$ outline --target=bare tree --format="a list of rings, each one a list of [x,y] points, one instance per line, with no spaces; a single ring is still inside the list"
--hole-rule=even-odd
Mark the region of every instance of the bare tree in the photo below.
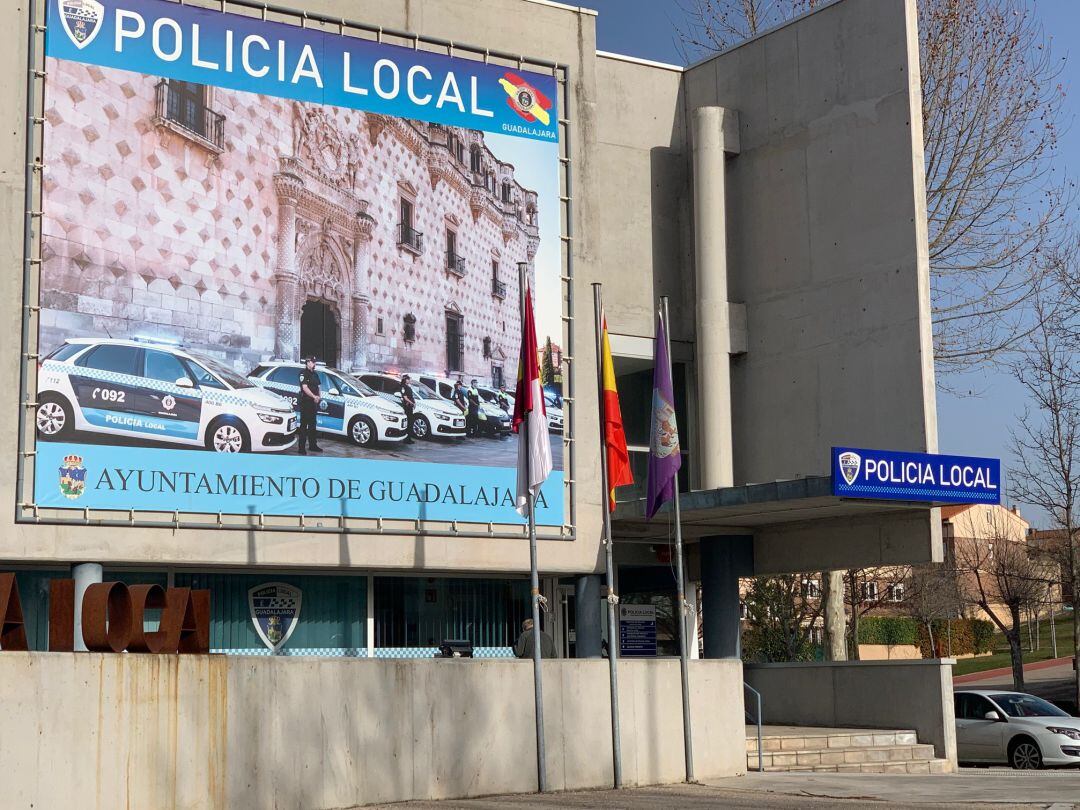
[[[847,585],[845,599],[850,620],[849,625],[849,637],[850,659],[860,660],[859,643],[860,621],[862,617],[875,610],[886,606],[893,601],[898,588],[904,588],[910,573],[910,566],[889,566],[885,567],[852,569],[846,573]]]
[[[906,614],[919,621],[927,630],[932,656],[941,658],[940,639],[935,639],[932,622],[943,619],[949,620],[960,613],[960,600],[957,585],[956,572],[947,565],[932,563],[913,567],[906,585],[903,609]]]
[[[747,652],[768,661],[790,661],[809,660],[813,653],[813,629],[821,615],[822,601],[807,591],[807,578],[799,573],[779,576],[754,578],[744,596],[747,613],[748,637]]]
[[[1031,404],[1018,421],[1011,434],[1011,452],[1014,461],[1009,474],[1013,497],[1045,510],[1060,536],[1052,546],[1059,568],[1059,577],[1064,585],[1071,585],[1074,656],[1080,649],[1080,519],[1077,500],[1080,495],[1080,362],[1076,342],[1077,325],[1059,309],[1054,317],[1044,317],[1042,326],[1031,335],[1013,369]],[[1061,263],[1063,279],[1078,277],[1075,256]],[[1080,671],[1076,672],[1074,697],[1080,706]],[[1040,298],[1035,306],[1044,307]]]
[[[843,570],[838,571],[826,571],[821,573],[822,589],[822,596],[826,658],[831,661],[843,661],[848,659],[846,636],[845,586]]]
[[[1010,522],[993,513],[990,527],[976,527],[969,511],[965,536],[956,538],[954,545],[960,594],[966,602],[981,609],[1001,631],[1009,644],[1014,686],[1018,690],[1024,689],[1023,654],[1021,644],[1022,614],[1036,607],[1045,592],[1047,577],[1044,563]]]
[[[939,371],[960,371],[1001,356],[1034,328],[1030,303],[1045,281],[1044,266],[1037,260],[1056,245],[1072,189],[1053,172],[1063,91],[1057,79],[1063,63],[1053,58],[1034,10],[1034,0],[918,0],[922,89],[922,106],[935,357]],[[679,0],[687,22],[678,33],[686,56],[698,56],[714,52],[820,4],[814,0]]]

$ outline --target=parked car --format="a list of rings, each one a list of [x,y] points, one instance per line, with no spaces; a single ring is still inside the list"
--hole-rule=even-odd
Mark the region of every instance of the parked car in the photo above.
[[[954,695],[958,761],[981,764],[1009,764],[1015,769],[1036,769],[1048,766],[1080,765],[1080,718],[1073,717],[1047,701],[1033,695],[1000,689],[959,690]]]
[[[290,402],[270,391],[262,389],[218,361],[171,344],[148,340],[69,339],[45,358],[39,365],[35,419],[38,435],[49,440],[63,438],[75,430],[205,447],[218,452],[258,452],[284,449],[294,444],[297,422]]]
[[[563,400],[553,392],[545,388],[544,395],[549,432],[561,433],[564,429],[564,413],[561,407]]]
[[[444,400],[428,387],[413,380],[411,384],[416,403],[410,428],[414,438],[420,439],[436,437],[458,438],[465,436],[465,417],[457,407]],[[358,375],[360,380],[389,401],[400,404],[400,379],[392,375],[368,372]]]
[[[316,365],[316,373],[319,379],[321,400],[316,422],[318,431],[345,436],[361,447],[369,447],[378,442],[391,442],[404,440],[409,433],[405,412],[397,403],[388,401],[357,378],[347,373],[320,363]],[[274,362],[259,365],[248,376],[253,382],[290,400],[294,408],[299,413],[300,375],[303,365],[299,363]]]
[[[480,431],[481,435],[495,436],[504,435],[511,432],[512,420],[512,411],[508,414],[495,404],[486,401],[478,386],[481,400],[480,405]],[[425,374],[415,375],[418,381],[437,393],[440,397],[452,403],[455,381],[448,378]]]

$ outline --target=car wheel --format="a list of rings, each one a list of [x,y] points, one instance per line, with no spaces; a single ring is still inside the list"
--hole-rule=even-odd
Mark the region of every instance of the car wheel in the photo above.
[[[348,434],[350,439],[356,444],[362,447],[369,447],[375,443],[378,437],[374,424],[367,417],[357,416],[350,422]]]
[[[410,427],[412,434],[415,439],[425,439],[429,437],[430,433],[430,424],[426,417],[421,415],[415,417]]]
[[[1009,757],[1009,763],[1013,769],[1022,770],[1036,770],[1042,768],[1042,757],[1040,749],[1035,741],[1025,736],[1012,742],[1010,746]]]
[[[39,435],[46,438],[60,438],[69,434],[73,428],[73,417],[71,409],[66,400],[56,395],[45,395],[40,398],[35,416],[36,425]]]
[[[207,431],[206,444],[208,449],[221,453],[235,453],[246,452],[250,449],[250,445],[247,433],[243,425],[234,419],[225,418],[214,422]]]

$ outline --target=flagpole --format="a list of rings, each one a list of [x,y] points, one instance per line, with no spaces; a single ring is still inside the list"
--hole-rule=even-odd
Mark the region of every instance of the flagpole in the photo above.
[[[538,792],[547,792],[546,765],[546,752],[543,713],[542,660],[540,617],[540,598],[537,553],[537,542],[535,518],[535,499],[526,487],[530,560],[531,606],[533,626],[533,663],[537,762]],[[529,419],[525,418],[519,426],[519,431],[524,431],[523,438],[519,438],[519,452],[523,452],[526,482],[530,481]],[[527,263],[518,263],[519,275],[519,291],[522,329],[524,332],[526,320],[525,315],[527,288]],[[526,362],[537,363],[536,357],[530,357]],[[521,345],[528,345],[523,333]],[[523,367],[521,374],[527,373]]]
[[[693,758],[691,721],[689,697],[687,623],[685,612],[685,582],[678,473],[673,478],[674,495],[673,504],[675,526],[676,552],[677,599],[675,610],[679,628],[680,648],[680,661],[686,782],[695,782]],[[666,372],[673,389],[671,362],[671,333],[668,312],[668,296],[661,296],[661,305],[666,343],[668,367]]]
[[[614,578],[613,547],[609,501],[610,493],[606,435],[606,413],[604,393],[603,364],[602,284],[593,282],[596,334],[599,416],[601,457],[601,473],[604,541],[606,549],[606,571],[608,627],[608,645],[614,784],[615,789],[622,788],[621,739],[618,694],[618,643]]]

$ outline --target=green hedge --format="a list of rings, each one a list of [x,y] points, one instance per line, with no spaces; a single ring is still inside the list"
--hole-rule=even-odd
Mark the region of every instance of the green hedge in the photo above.
[[[935,657],[947,655],[950,632],[952,655],[992,652],[995,625],[987,620],[971,619],[935,620],[932,625],[937,656],[931,651],[929,636],[925,624],[911,617],[889,617],[873,616],[860,619],[859,627],[859,643],[881,645],[914,645],[920,647],[923,657]]]
[[[866,617],[859,620],[859,644],[889,645],[917,645],[918,629],[916,620],[906,617]]]

